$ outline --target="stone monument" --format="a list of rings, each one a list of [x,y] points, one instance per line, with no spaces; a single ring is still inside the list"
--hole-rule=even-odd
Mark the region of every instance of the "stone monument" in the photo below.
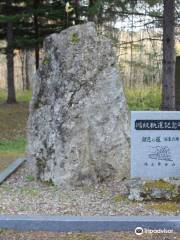
[[[37,177],[44,181],[48,181],[58,185],[79,185],[95,183],[104,180],[109,177],[117,175],[121,177],[129,175],[129,122],[128,113],[121,80],[112,46],[111,41],[105,37],[98,35],[94,23],[88,23],[71,27],[58,34],[53,34],[46,38],[44,45],[45,56],[35,78],[33,89],[33,94],[30,106],[30,114],[28,122],[28,148],[30,153],[36,162]]]

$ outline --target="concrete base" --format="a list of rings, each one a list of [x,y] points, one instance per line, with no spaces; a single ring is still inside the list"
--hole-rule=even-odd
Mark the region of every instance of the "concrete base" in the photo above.
[[[176,232],[180,232],[180,217],[154,217],[150,216],[142,217],[135,216],[131,217],[125,217],[121,216],[113,217],[89,217],[67,216],[8,216],[2,215],[0,218],[0,229],[8,229],[20,231],[40,231],[63,232],[93,232],[116,231],[118,232],[123,231],[134,231],[136,227],[140,227],[148,229],[161,229],[172,230]]]

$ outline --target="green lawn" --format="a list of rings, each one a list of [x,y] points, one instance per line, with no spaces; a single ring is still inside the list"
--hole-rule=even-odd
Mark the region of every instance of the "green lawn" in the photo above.
[[[26,139],[24,138],[17,138],[19,139],[11,140],[6,140],[0,141],[0,153],[10,153],[8,152],[14,153],[12,152],[19,154],[20,152],[20,154],[24,152],[26,144]]]
[[[20,156],[24,155],[25,150],[26,146],[26,124],[28,116],[28,109],[29,101],[31,97],[31,92],[29,91],[19,92],[18,90],[17,95],[17,99],[18,103],[16,104],[7,104],[5,103],[6,99],[6,91],[1,90],[0,93],[0,170],[1,170],[6,167],[15,159]]]

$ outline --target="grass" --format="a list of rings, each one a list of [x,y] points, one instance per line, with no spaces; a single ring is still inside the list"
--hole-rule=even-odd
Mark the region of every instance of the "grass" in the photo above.
[[[10,141],[13,140],[21,139],[26,137],[26,124],[28,116],[28,109],[29,101],[31,96],[31,92],[29,91],[21,92],[17,91],[17,99],[18,103],[16,104],[7,104],[5,103],[6,99],[6,95],[5,91],[1,90],[0,93],[0,142],[8,140]]]
[[[35,177],[31,175],[28,175],[26,178],[26,179],[28,182],[32,182],[35,181]]]
[[[117,194],[113,196],[113,201],[117,203],[123,202],[127,202],[125,203],[128,204],[130,202],[128,198],[126,198],[128,197],[120,194]]]
[[[24,186],[20,188],[21,193],[25,196],[28,195],[29,196],[33,196],[31,197],[35,196],[34,197],[39,195],[39,193],[38,189],[26,187]]]
[[[28,116],[28,109],[29,101],[31,97],[31,91],[17,91],[17,99],[18,103],[16,104],[7,104],[5,103],[7,96],[6,91],[2,90],[0,90],[0,171],[8,166],[15,159],[20,156],[24,155],[25,150],[26,146],[26,124]]]
[[[25,103],[28,104],[30,100],[32,95],[31,91],[27,90],[23,91],[16,91],[16,95],[17,101],[21,103]],[[4,103],[6,101],[7,95],[7,91],[5,90],[0,90],[0,103]]]
[[[155,210],[160,213],[164,214],[175,213],[179,214],[180,212],[180,204],[175,202],[162,202],[160,203],[156,203],[150,204],[148,205],[147,203],[147,208],[150,208]]]
[[[20,139],[12,140],[8,140],[0,141],[0,153],[4,153],[8,152],[8,153],[10,152],[23,153],[25,149],[26,143],[26,139],[24,138],[18,138]]]
[[[25,138],[19,138],[21,139],[13,140],[8,140],[0,141],[0,171],[7,167],[10,164],[17,158],[24,155],[25,148],[26,146],[26,142]]]
[[[161,105],[161,88],[158,86],[154,86],[152,87],[148,87],[142,88],[136,89],[138,88],[132,89],[126,88],[125,91],[125,93],[128,105],[130,110],[159,110]]]

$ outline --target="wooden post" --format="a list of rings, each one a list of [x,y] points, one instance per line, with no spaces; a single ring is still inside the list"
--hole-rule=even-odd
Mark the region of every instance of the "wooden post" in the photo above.
[[[175,96],[176,106],[176,110],[180,111],[180,56],[179,56],[177,57],[176,58],[176,66],[175,81]]]
[[[170,111],[175,110],[175,0],[164,0],[164,4],[163,25],[163,71],[162,92],[162,110],[166,111]]]

